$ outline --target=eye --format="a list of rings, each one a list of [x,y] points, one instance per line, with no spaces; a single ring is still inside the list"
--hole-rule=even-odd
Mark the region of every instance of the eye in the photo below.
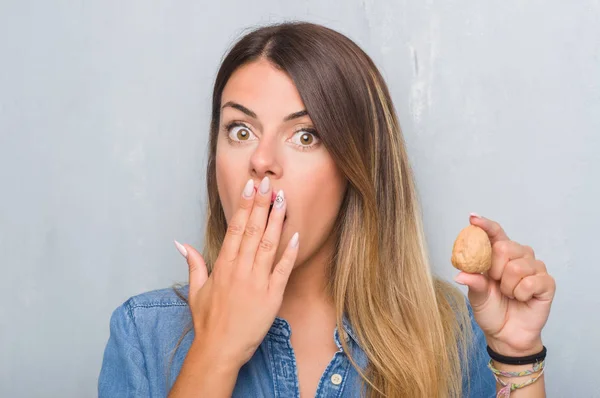
[[[232,140],[237,142],[244,141],[250,141],[254,135],[248,127],[242,124],[235,124],[233,125],[227,126],[228,134],[228,138]]]
[[[319,138],[316,132],[308,129],[303,129],[305,130],[300,130],[295,133],[294,134],[291,139],[291,142],[298,146],[305,147],[311,147],[319,143]]]

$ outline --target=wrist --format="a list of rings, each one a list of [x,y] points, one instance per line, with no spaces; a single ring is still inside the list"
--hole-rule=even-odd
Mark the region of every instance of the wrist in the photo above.
[[[209,344],[195,339],[192,343],[187,356],[193,358],[195,363],[200,367],[207,369],[210,369],[210,373],[217,375],[225,375],[237,374],[243,363],[235,357],[226,354],[226,351],[214,344]]]
[[[234,361],[228,361],[224,359],[214,347],[195,340],[194,340],[188,351],[179,374],[169,394],[169,398],[176,398],[196,396],[205,397],[230,397],[233,391],[239,370],[239,368]]]

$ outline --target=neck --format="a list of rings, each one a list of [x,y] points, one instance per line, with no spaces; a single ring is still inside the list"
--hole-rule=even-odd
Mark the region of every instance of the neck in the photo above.
[[[333,250],[333,239],[329,238],[316,253],[304,262],[296,265],[288,281],[278,316],[287,320],[292,327],[296,326],[300,329],[315,324],[331,326],[332,330],[335,325],[335,308],[333,300],[328,290],[327,269]]]

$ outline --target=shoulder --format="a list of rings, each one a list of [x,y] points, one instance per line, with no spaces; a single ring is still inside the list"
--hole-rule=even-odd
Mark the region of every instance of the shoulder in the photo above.
[[[476,322],[470,302],[467,299],[466,304],[471,326],[471,343],[468,348],[468,363],[463,369],[468,372],[468,376],[464,380],[463,391],[466,391],[469,397],[496,397],[496,383],[493,375],[487,367],[489,359],[486,348],[487,344],[484,332]]]
[[[192,320],[187,302],[188,286],[158,289],[146,292],[130,297],[113,311],[111,318],[111,324],[116,325],[121,324],[128,327],[129,330],[136,329],[138,335],[146,333],[154,334],[158,332],[167,332],[167,329],[182,329]]]
[[[113,311],[110,321],[110,336],[105,348],[103,362],[98,384],[99,396],[105,397],[138,396],[151,396],[150,391],[166,391],[166,378],[154,377],[170,369],[171,362],[179,370],[189,343],[191,323],[191,315],[186,301],[188,292],[187,287],[175,288],[176,287],[150,291],[130,297]],[[181,342],[182,349],[177,350],[179,339],[187,336],[187,340]]]
[[[131,297],[114,310],[110,320],[110,341],[121,342],[117,346],[129,346],[141,352],[164,353],[172,349],[176,344],[180,336],[188,335],[188,332],[193,331],[191,313],[186,301],[188,291],[187,286],[178,288],[168,288],[150,291]],[[143,356],[148,357],[148,353]]]
[[[450,314],[445,317],[446,321],[450,322],[454,321],[457,328],[457,341],[459,348],[463,378],[463,397],[495,397],[496,383],[493,375],[487,367],[489,359],[486,349],[487,344],[484,332],[475,320],[472,306],[466,295],[455,287],[445,282],[437,282],[439,297],[443,299],[443,303],[449,306]]]
[[[181,287],[173,287],[154,290],[130,297],[124,304],[128,309],[132,310],[142,308],[170,307],[187,306],[188,285]]]

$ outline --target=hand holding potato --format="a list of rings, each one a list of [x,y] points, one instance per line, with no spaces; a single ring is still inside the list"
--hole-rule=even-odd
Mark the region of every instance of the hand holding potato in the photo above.
[[[454,247],[453,266],[465,269],[455,277],[456,282],[468,286],[468,297],[473,310],[474,318],[485,334],[488,345],[496,352],[508,356],[522,356],[536,353],[542,350],[541,331],[547,321],[555,291],[555,281],[547,272],[545,264],[536,258],[532,248],[510,240],[500,225],[494,221],[472,214],[470,218],[471,227],[461,232]],[[479,272],[487,267],[488,243],[491,244],[490,268],[486,271]],[[481,236],[479,229],[487,235],[489,242]]]

